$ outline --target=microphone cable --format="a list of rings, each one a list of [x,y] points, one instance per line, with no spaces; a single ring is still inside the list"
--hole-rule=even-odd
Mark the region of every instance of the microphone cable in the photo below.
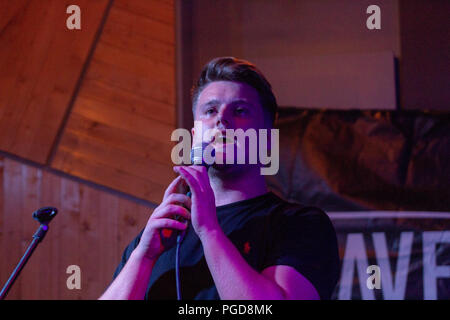
[[[176,287],[177,296],[177,300],[182,300],[181,292],[180,273],[179,267],[180,263],[180,247],[185,235],[187,228],[181,232],[177,235],[176,242],[175,266]],[[187,197],[191,197],[191,193],[189,190],[187,193]]]
[[[175,264],[176,285],[177,299],[178,300],[182,300],[181,293],[180,280],[179,261],[180,247],[182,239],[182,235],[180,233],[177,237],[176,249]]]

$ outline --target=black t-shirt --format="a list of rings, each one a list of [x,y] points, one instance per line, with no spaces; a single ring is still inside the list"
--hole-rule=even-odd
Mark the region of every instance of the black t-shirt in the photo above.
[[[331,222],[326,214],[318,208],[289,203],[270,192],[264,195],[222,206],[216,208],[219,223],[223,231],[236,247],[247,262],[256,270],[260,272],[269,266],[280,265],[287,265],[293,267],[313,284],[322,299],[329,299],[337,282],[339,274],[339,259],[337,241],[335,231]],[[202,244],[190,225],[180,248],[180,283],[182,298],[187,300],[202,299],[220,299],[212,277],[208,268],[203,252]],[[176,299],[175,262],[176,247],[173,247],[162,254],[154,265],[145,298],[153,300],[160,299]],[[118,275],[134,249],[138,245],[142,232],[128,245],[123,254],[122,259],[114,274],[114,278]]]

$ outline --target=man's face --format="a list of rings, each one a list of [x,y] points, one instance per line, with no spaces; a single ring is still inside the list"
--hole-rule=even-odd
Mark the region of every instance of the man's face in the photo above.
[[[257,130],[267,128],[263,110],[260,101],[258,93],[253,87],[243,83],[227,81],[217,81],[209,84],[202,90],[198,98],[194,114],[195,125],[192,131],[194,138],[194,144],[201,141],[205,142],[212,143],[216,152],[225,152],[225,148],[227,144],[234,144],[238,141],[229,141],[218,138],[226,135],[225,129],[241,129],[245,131],[249,129],[253,129]],[[203,134],[207,129],[214,133],[208,138]],[[241,146],[237,145],[234,147],[238,148]]]

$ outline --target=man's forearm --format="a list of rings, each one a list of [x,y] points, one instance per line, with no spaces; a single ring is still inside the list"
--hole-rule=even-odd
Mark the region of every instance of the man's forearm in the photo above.
[[[234,245],[221,230],[217,230],[201,237],[205,258],[217,288],[220,298],[224,300],[270,300],[272,299],[281,300],[285,299],[283,290],[273,281],[267,278],[255,270],[248,264]]]
[[[134,250],[124,267],[105,292],[99,299],[102,300],[135,300],[144,299],[150,277],[155,261],[150,260],[138,251]]]

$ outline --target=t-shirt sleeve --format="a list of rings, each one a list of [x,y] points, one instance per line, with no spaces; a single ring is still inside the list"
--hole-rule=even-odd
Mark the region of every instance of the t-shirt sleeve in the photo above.
[[[143,232],[143,229],[139,234],[139,235],[135,237],[125,249],[123,252],[120,262],[115,271],[113,276],[113,280],[116,278],[125,265],[134,249],[136,248],[139,243],[141,237]]]
[[[333,226],[329,218],[321,209],[314,207],[300,207],[276,215],[271,224],[272,235],[265,261],[264,268],[276,265],[287,265],[293,267],[301,274],[310,281],[318,292],[322,300],[329,300],[338,281],[340,264],[336,234]]]

